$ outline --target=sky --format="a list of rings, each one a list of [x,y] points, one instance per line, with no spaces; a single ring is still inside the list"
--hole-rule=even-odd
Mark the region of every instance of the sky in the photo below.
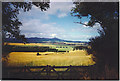
[[[101,29],[100,25],[97,22],[93,28],[91,27],[87,27],[83,25],[76,23],[73,22],[79,22],[80,20],[76,17],[71,16],[71,10],[74,6],[72,2],[51,2],[50,4],[50,8],[45,11],[42,12],[38,7],[34,6],[33,6],[31,10],[27,12],[25,12],[21,10],[19,15],[18,16],[18,17],[22,23],[22,26],[20,27],[21,33],[25,35],[25,37],[30,38],[30,37],[47,38],[52,38],[56,37],[60,39],[75,41],[90,41],[88,40],[92,37],[99,36],[98,29]],[[82,22],[85,23],[87,23],[89,19],[85,17],[81,19]]]

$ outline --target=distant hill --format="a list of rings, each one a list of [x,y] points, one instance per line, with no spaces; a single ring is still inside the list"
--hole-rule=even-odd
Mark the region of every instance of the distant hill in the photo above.
[[[72,41],[64,40],[57,38],[41,38],[33,37],[31,38],[26,38],[28,43],[41,43],[52,42],[50,43],[59,42],[68,42],[79,43],[83,43],[83,41]],[[5,42],[18,43],[23,43],[23,41],[21,40],[19,40],[11,38],[6,38]],[[86,43],[85,41],[84,43]]]

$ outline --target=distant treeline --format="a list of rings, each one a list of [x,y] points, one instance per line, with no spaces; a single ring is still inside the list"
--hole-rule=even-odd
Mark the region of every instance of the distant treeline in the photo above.
[[[58,49],[54,49],[46,46],[47,47],[43,46],[17,46],[11,45],[8,45],[4,46],[2,51],[5,52],[67,52],[65,51],[59,51]]]
[[[70,52],[68,51],[62,50],[64,51],[53,48],[51,48],[47,46],[20,46],[10,45],[6,45],[4,46],[2,51],[5,52]],[[75,46],[74,48],[73,46],[73,51],[76,50],[88,49],[87,48],[87,46]]]
[[[89,48],[86,46],[76,46],[73,48],[73,52],[75,50],[81,50],[85,49],[85,50]]]

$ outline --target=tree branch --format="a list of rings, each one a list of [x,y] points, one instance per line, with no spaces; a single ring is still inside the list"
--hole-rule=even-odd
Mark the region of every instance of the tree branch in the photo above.
[[[78,23],[86,26],[90,26],[86,24],[81,22],[75,22],[73,23]]]

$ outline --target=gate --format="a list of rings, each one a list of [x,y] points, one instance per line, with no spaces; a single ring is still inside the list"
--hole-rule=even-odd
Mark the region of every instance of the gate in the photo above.
[[[30,80],[35,79],[42,79],[40,80],[45,79],[84,79],[84,77],[91,77],[93,72],[94,72],[93,70],[93,66],[70,66],[72,65],[68,66],[52,66],[48,65],[46,66],[32,66],[16,67],[4,67],[3,70],[3,74],[2,72],[3,79],[32,79]]]

